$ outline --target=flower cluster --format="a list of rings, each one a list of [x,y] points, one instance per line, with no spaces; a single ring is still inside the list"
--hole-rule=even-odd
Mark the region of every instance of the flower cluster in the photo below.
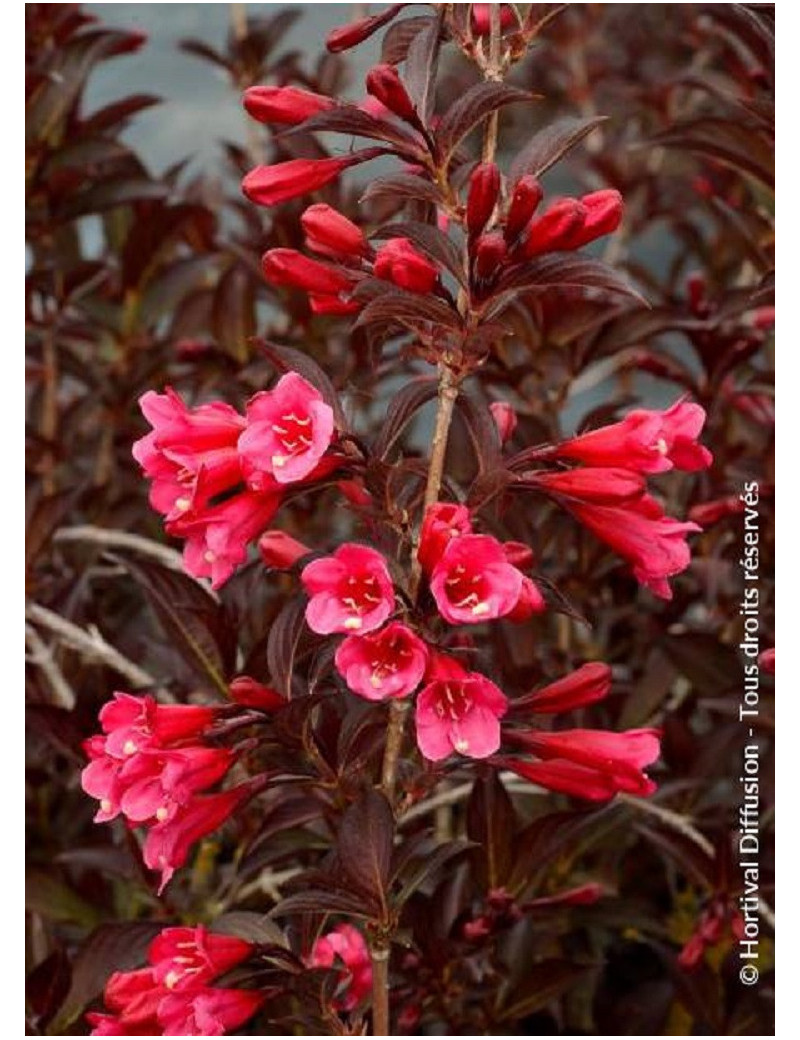
[[[237,937],[212,933],[200,925],[194,928],[174,927],[163,929],[150,945],[148,953],[148,967],[128,972],[116,972],[109,977],[104,993],[104,1002],[109,1013],[90,1013],[87,1017],[93,1027],[92,1035],[220,1036],[239,1028],[256,1012],[263,1002],[263,995],[257,991],[210,985],[218,978],[247,960],[255,950],[252,944]]]
[[[95,820],[104,823],[122,814],[131,827],[144,826],[148,831],[143,854],[147,867],[161,872],[161,890],[169,882],[175,870],[184,864],[194,843],[218,827],[254,791],[254,780],[220,793],[202,794],[224,778],[237,758],[233,750],[205,742],[218,710],[205,706],[157,704],[152,697],[118,693],[101,710],[99,719],[103,733],[90,737],[83,745],[90,760],[82,773],[81,782],[86,793],[100,801]]]
[[[702,528],[693,521],[682,522],[666,516],[660,503],[646,491],[646,477],[676,469],[694,473],[711,465],[712,454],[697,441],[706,417],[702,407],[681,399],[664,411],[634,410],[621,421],[575,437],[560,444],[523,454],[527,460],[537,459],[580,463],[579,468],[524,472],[523,483],[553,497],[595,535],[631,564],[635,578],[659,597],[670,600],[672,594],[668,579],[686,569],[691,559],[685,536]]]
[[[185,540],[184,559],[187,571],[197,577],[208,577],[216,589],[246,560],[247,548],[269,526],[291,484],[311,484],[335,470],[340,461],[335,448],[334,414],[317,389],[294,371],[282,376],[272,390],[257,393],[247,404],[245,416],[220,401],[189,408],[170,387],[162,394],[147,392],[139,404],[153,430],[135,444],[132,453],[151,482],[150,503],[164,516],[168,533]]]

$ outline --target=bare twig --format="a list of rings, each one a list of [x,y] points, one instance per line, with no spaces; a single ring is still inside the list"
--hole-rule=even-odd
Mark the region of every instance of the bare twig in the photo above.
[[[154,677],[127,658],[107,642],[95,627],[85,630],[50,610],[37,604],[29,604],[26,608],[26,619],[56,634],[65,644],[91,660],[97,661],[113,669],[125,678],[135,687],[153,687],[159,685]]]
[[[138,535],[119,530],[102,528],[90,525],[79,525],[61,528],[55,532],[54,541],[60,543],[76,542],[97,545],[104,548],[130,549],[152,558],[174,570],[183,571],[182,555],[174,549]]]
[[[650,815],[659,820],[672,829],[682,834],[690,840],[707,855],[713,857],[715,853],[713,844],[701,833],[695,828],[689,819],[649,800],[622,793],[617,795],[618,801],[622,802],[645,814]]]
[[[31,625],[26,624],[26,642],[29,648],[28,660],[39,667],[47,680],[53,695],[54,702],[60,707],[70,710],[74,707],[76,700],[74,691],[65,678],[54,657],[53,652],[41,638],[35,628]]]

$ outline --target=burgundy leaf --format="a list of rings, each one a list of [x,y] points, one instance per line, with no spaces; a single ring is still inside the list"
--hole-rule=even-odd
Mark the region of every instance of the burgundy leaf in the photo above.
[[[549,124],[537,132],[512,161],[509,171],[509,182],[513,184],[525,175],[540,177],[595,128],[605,122],[606,117],[600,116],[584,119],[568,117]]]
[[[442,154],[445,158],[449,157],[464,137],[486,117],[503,107],[516,102],[531,102],[537,97],[527,91],[506,84],[489,81],[474,85],[455,101],[442,117],[436,132],[436,140]]]

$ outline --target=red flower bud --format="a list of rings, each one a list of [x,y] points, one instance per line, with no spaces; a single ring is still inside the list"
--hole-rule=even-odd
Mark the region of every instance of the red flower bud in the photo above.
[[[641,474],[621,468],[585,466],[573,469],[531,474],[527,479],[534,485],[556,495],[565,495],[582,501],[604,505],[619,505],[641,498],[646,489],[645,477]]]
[[[478,240],[474,251],[475,255],[474,268],[476,276],[481,281],[486,280],[497,274],[507,255],[507,246],[503,236],[499,231],[482,235]]]
[[[374,148],[365,150],[340,158],[312,159],[295,159],[271,165],[259,166],[250,171],[242,180],[242,191],[249,200],[259,205],[272,206],[319,189],[337,178],[344,170],[381,154],[382,149]]]
[[[508,208],[505,227],[505,234],[506,240],[511,246],[516,241],[533,216],[543,197],[543,190],[539,182],[532,175],[525,175],[515,184]]]
[[[622,197],[617,190],[606,189],[582,196],[580,201],[586,210],[583,226],[570,236],[567,248],[575,249],[617,229],[621,221],[624,209]]]
[[[521,708],[539,714],[555,714],[568,711],[594,703],[605,698],[610,691],[612,679],[612,670],[607,664],[599,662],[590,662],[549,685],[518,698],[513,705],[514,710]]]
[[[540,217],[530,224],[522,249],[525,258],[529,259],[542,254],[572,247],[568,244],[576,233],[582,228],[586,214],[585,207],[575,199],[568,198],[556,202]]]
[[[428,293],[432,291],[438,279],[438,268],[425,256],[416,250],[407,238],[394,238],[388,240],[377,252],[374,264],[374,273],[377,278],[389,281],[411,292]]]
[[[497,427],[500,438],[502,444],[504,444],[511,438],[517,425],[517,417],[513,406],[503,401],[490,403],[490,411]]]
[[[473,4],[471,14],[472,30],[477,35],[487,35],[491,30],[491,4]],[[511,5],[503,3],[500,7],[500,25],[502,31],[517,25],[517,21]]]
[[[326,40],[326,48],[333,53],[337,53],[351,48],[368,38],[375,32],[394,18],[406,4],[397,4],[390,7],[385,11],[377,15],[365,17],[332,30]]]
[[[492,215],[496,204],[500,188],[500,173],[495,163],[481,163],[474,168],[470,177],[466,214],[467,226],[470,237],[476,237],[485,227]]]
[[[229,695],[239,705],[269,712],[273,712],[286,704],[286,699],[276,691],[258,682],[249,676],[243,675],[235,678],[229,685]]]
[[[744,512],[745,506],[744,502],[737,494],[727,497],[702,503],[690,509],[688,513],[688,520],[696,523],[705,528],[711,527],[718,522],[728,516]]]
[[[306,236],[306,246],[316,252],[325,255],[363,255],[368,249],[367,241],[361,229],[341,213],[327,204],[319,203],[306,208],[301,218],[301,223]]]
[[[347,275],[327,265],[314,260],[295,250],[279,248],[271,250],[262,257],[262,269],[266,280],[273,285],[294,287],[313,293],[335,295],[341,291],[352,287],[352,279]]]
[[[359,311],[360,305],[357,301],[341,299],[338,295],[310,294],[309,299],[310,308],[313,314],[322,315],[349,315]]]
[[[368,92],[390,111],[405,121],[419,126],[419,120],[413,103],[395,68],[391,65],[384,63],[373,67],[366,76],[366,87]]]
[[[270,530],[263,533],[258,542],[258,548],[263,561],[267,567],[279,570],[288,570],[296,561],[312,552],[309,547],[280,530]]]
[[[295,87],[287,86],[254,86],[245,91],[242,101],[244,107],[250,116],[263,124],[273,124],[296,125],[321,112],[336,106],[336,102],[330,98]]]
[[[514,541],[507,541],[503,543],[503,548],[507,561],[519,569],[524,570],[530,568],[534,562],[534,554],[532,549],[525,543]]]

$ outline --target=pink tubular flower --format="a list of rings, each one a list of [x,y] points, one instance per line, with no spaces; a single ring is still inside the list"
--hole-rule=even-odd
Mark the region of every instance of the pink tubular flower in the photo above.
[[[312,948],[308,964],[315,968],[334,968],[340,973],[343,992],[336,1002],[338,1009],[344,1011],[351,1011],[370,993],[372,985],[372,966],[366,942],[360,931],[350,924],[340,924],[330,932],[318,938]]]
[[[672,593],[667,579],[683,571],[689,566],[691,555],[686,540],[687,534],[701,530],[697,523],[681,522],[666,516],[656,502],[647,495],[625,508],[595,505],[571,500],[567,506],[580,522],[631,564],[635,579],[661,599],[672,599]]]
[[[151,828],[145,841],[143,853],[145,863],[150,869],[162,872],[159,893],[163,891],[177,869],[184,865],[194,844],[221,826],[251,793],[251,784],[243,784],[235,788],[214,794],[196,796],[175,815]]]
[[[193,927],[170,927],[163,929],[150,945],[149,960],[153,968],[153,978],[169,990],[179,991],[204,985],[233,968],[249,957],[255,948],[251,943],[233,936],[211,933],[203,926]]]
[[[236,444],[245,423],[244,418],[224,402],[214,402],[189,409],[176,392],[168,386],[163,394],[148,391],[139,399],[140,408],[153,430],[135,443],[132,450],[133,456],[151,480],[150,502],[154,509],[165,515],[168,521],[177,519],[205,506],[210,498],[236,485],[241,479]]]
[[[289,569],[300,559],[307,555],[312,551],[308,546],[280,530],[271,530],[263,533],[258,541],[258,548],[263,562],[268,568],[281,571]]]
[[[265,478],[262,492],[244,491],[208,509],[189,522],[179,522],[168,527],[170,533],[186,539],[183,556],[185,569],[196,578],[210,578],[213,589],[221,587],[247,558],[247,548],[271,522],[281,504],[283,493],[282,489],[274,480],[269,487]]]
[[[109,977],[104,993],[104,1002],[113,1015],[90,1013],[87,1018],[93,1028],[92,1035],[165,1035],[220,1036],[242,1025],[264,1002],[260,992],[211,987],[208,984],[249,957],[255,948],[249,942],[230,936],[212,933],[200,926],[195,928],[181,927],[164,929],[151,943],[148,955],[150,967],[128,972],[116,972]]]
[[[620,505],[641,498],[646,489],[646,483],[643,475],[627,469],[598,467],[587,467],[559,471],[530,473],[526,477],[526,482],[554,495],[571,497],[589,503],[603,505]]]
[[[630,412],[622,421],[573,438],[555,447],[554,454],[559,457],[571,459],[592,466],[616,466],[646,474],[662,473],[675,468],[691,472],[707,468],[713,460],[710,451],[696,442],[707,416],[700,405],[681,399],[664,411],[638,410]]]
[[[352,288],[353,280],[351,276],[329,265],[313,259],[294,249],[279,248],[268,251],[262,258],[262,269],[265,279],[269,284],[297,288],[313,294],[334,295]]]
[[[347,169],[380,154],[381,149],[366,149],[345,157],[318,159],[294,159],[271,165],[256,167],[245,176],[242,183],[242,190],[246,197],[255,204],[271,207],[305,194],[315,191],[336,179]]]
[[[428,507],[422,522],[417,557],[426,575],[430,575],[450,541],[456,537],[473,533],[469,509],[465,506],[446,502],[437,502]]]
[[[643,797],[653,793],[657,786],[643,773],[643,767],[656,761],[660,753],[660,731],[653,729],[634,730],[618,733],[595,730],[574,729],[556,732],[535,730],[509,734],[509,739],[539,757],[540,761],[533,762],[517,759],[498,759],[496,764],[513,771],[534,783],[561,792],[596,801],[607,800],[619,791]]]
[[[540,714],[554,714],[568,711],[594,703],[605,698],[610,690],[612,678],[611,668],[606,663],[596,662],[589,662],[573,672],[556,681],[515,700],[512,708]]]
[[[375,277],[391,282],[408,291],[419,293],[431,293],[438,279],[439,271],[435,264],[415,248],[407,238],[394,238],[388,240],[377,251],[373,267]]]
[[[501,444],[506,444],[508,440],[512,437],[518,422],[515,410],[508,402],[499,401],[497,402],[492,402],[489,407],[500,437]]]
[[[364,256],[369,250],[369,246],[362,230],[345,216],[329,205],[319,203],[308,207],[301,216],[301,223],[306,236],[306,244],[308,248],[323,255],[340,256]]]
[[[263,995],[256,991],[210,987],[184,996],[177,994],[165,997],[159,1006],[159,1018],[166,1036],[222,1036],[235,1030],[255,1014],[264,1001]]]
[[[433,570],[430,581],[431,591],[441,615],[453,624],[476,623],[502,617],[511,613],[519,601],[523,588],[523,575],[516,567],[509,563],[502,544],[491,536],[468,534],[452,539]]]
[[[254,86],[245,91],[242,99],[244,107],[251,117],[264,124],[296,125],[323,111],[336,107],[336,103],[331,98],[292,86]]]
[[[299,482],[313,471],[330,445],[334,429],[333,410],[324,401],[318,390],[297,373],[289,372],[283,376],[272,390],[256,394],[247,404],[247,427],[239,439],[239,454],[247,483],[254,491],[277,483],[283,485]]]
[[[508,701],[497,686],[480,673],[464,671],[456,662],[449,662],[449,669],[440,658],[433,670],[433,680],[424,687],[417,697],[415,717],[417,741],[421,753],[432,762],[446,759],[454,751],[475,759],[485,758],[496,752],[500,745],[500,720],[507,711]]]
[[[306,619],[310,629],[319,634],[329,634],[337,632],[365,634],[379,628],[394,610],[394,589],[384,558],[376,550],[354,543],[346,543],[339,547],[332,555],[312,561],[303,570],[301,580],[310,598],[306,611]]]
[[[336,652],[335,661],[337,669],[353,692],[369,700],[383,700],[390,697],[404,697],[413,692],[422,680],[426,668],[428,656],[426,644],[406,626],[398,622],[392,622],[379,631],[362,636],[350,636],[341,643]]]

